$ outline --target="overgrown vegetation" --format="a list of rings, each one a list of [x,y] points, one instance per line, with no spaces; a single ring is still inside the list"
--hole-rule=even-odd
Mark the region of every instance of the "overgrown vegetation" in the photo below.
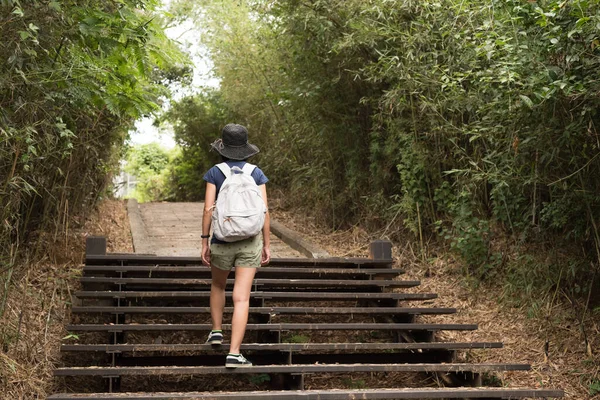
[[[135,119],[158,108],[157,102],[160,96],[167,93],[162,83],[178,75],[177,59],[181,59],[179,51],[165,36],[154,9],[158,3],[151,1],[90,1],[85,3],[48,1],[24,2],[5,0],[0,3],[0,28],[2,32],[0,75],[0,181],[0,195],[2,230],[0,237],[0,259],[2,266],[2,283],[5,293],[10,285],[13,268],[23,251],[22,246],[36,231],[52,232],[55,239],[66,230],[70,217],[81,213],[94,203],[110,180],[110,174],[121,155],[121,149],[127,130]],[[34,249],[41,254],[44,249]]]
[[[178,48],[164,34],[162,18],[155,10],[159,3],[153,0],[26,1],[0,0],[0,119],[0,322],[0,339],[4,346],[0,364],[0,392],[15,398],[44,397],[49,383],[39,378],[48,374],[48,356],[42,370],[38,370],[40,349],[48,343],[55,307],[64,308],[62,299],[67,297],[69,278],[64,276],[61,253],[67,253],[72,247],[74,222],[88,216],[112,179],[112,173],[122,155],[124,139],[134,120],[159,109],[161,96],[167,95],[166,84],[183,76],[185,60]],[[5,311],[14,310],[15,292],[30,291],[32,286],[39,291],[39,304],[22,304],[21,314]],[[26,307],[46,322],[39,339],[19,343],[19,334],[40,328],[29,319]],[[37,377],[27,381],[30,373]]]
[[[178,201],[200,201],[204,199],[205,183],[202,179],[207,170],[220,160],[220,156],[214,152],[209,152],[210,145],[220,134],[220,129],[226,124],[237,117],[228,107],[227,103],[221,98],[219,93],[212,89],[206,89],[203,93],[172,103],[168,111],[161,116],[158,123],[169,123],[172,128],[176,142],[181,150],[180,154],[174,159],[172,164],[173,172],[170,183],[173,195]]]
[[[219,93],[212,89],[208,89],[193,97],[187,97],[171,104],[168,109],[157,119],[156,124],[166,124],[173,133],[178,145],[173,150],[166,150],[157,143],[130,147],[126,153],[124,170],[137,178],[137,188],[127,196],[134,198],[141,202],[154,201],[202,201],[204,197],[205,184],[203,177],[207,170],[220,160],[220,156],[214,152],[208,152],[209,144],[217,138],[221,128],[231,120],[236,118],[234,113],[229,111],[226,104],[220,99]]]
[[[503,282],[505,298],[529,302],[532,311],[549,310],[559,295],[586,306],[577,316],[583,329],[589,306],[599,303],[597,294],[600,202],[600,120],[600,0],[492,0],[488,2],[461,0],[199,0],[172,1],[174,20],[195,19],[202,43],[210,52],[221,87],[176,102],[161,120],[172,125],[182,153],[167,156],[148,148],[149,158],[131,164],[162,181],[148,181],[143,188],[149,199],[202,200],[202,175],[217,159],[208,147],[224,124],[233,121],[247,125],[261,152],[257,160],[275,185],[333,229],[359,223],[396,239],[411,231],[426,255],[428,239],[437,234],[463,261],[462,272],[476,283],[486,279]],[[180,54],[165,36],[155,0],[22,1],[0,0],[0,222],[0,342],[0,386],[37,374],[39,347],[48,343],[47,331],[53,327],[52,307],[64,307],[75,272],[42,260],[57,258],[73,239],[73,217],[83,215],[103,194],[114,167],[124,154],[122,143],[133,121],[158,109],[166,84],[185,75]],[[33,287],[40,289],[39,304],[28,302],[29,311],[5,313],[6,303]],[[35,341],[20,338],[21,316],[35,316]],[[18,390],[43,397],[48,383],[37,378]],[[600,391],[596,376],[589,385],[590,396]]]
[[[125,159],[124,171],[136,177],[137,184],[134,190],[127,196],[142,202],[172,200],[176,191],[174,169],[173,165],[181,159],[179,148],[174,148],[170,150],[164,148],[159,144],[155,142],[147,144],[133,146],[128,149]]]
[[[252,139],[261,147],[260,163],[273,182],[286,190],[288,197],[319,214],[333,229],[356,223],[374,227],[389,227],[390,221],[400,221],[420,239],[422,251],[429,234],[438,232],[464,261],[464,273],[478,280],[502,275],[515,292],[530,290],[551,293],[555,287],[565,288],[568,296],[588,294],[597,277],[600,209],[600,136],[598,131],[600,96],[600,2],[595,0],[479,1],[300,0],[199,1],[200,12],[194,14],[202,28],[202,43],[209,48],[221,86],[216,96],[185,99],[178,105],[190,111],[167,117],[177,125],[189,127],[184,146],[186,154],[195,154],[189,169],[204,170],[208,147],[207,132],[217,136],[216,118],[197,120],[197,115],[212,115],[214,109],[233,111],[225,116],[249,127]],[[533,263],[522,263],[512,255],[529,251],[539,254]],[[198,187],[184,185],[183,193],[198,193]],[[190,7],[190,2],[180,1],[178,7]]]

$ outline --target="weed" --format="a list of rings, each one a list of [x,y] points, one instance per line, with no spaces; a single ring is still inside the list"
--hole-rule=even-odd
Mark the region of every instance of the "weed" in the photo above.
[[[496,387],[500,387],[504,385],[501,379],[497,376],[492,374],[484,374],[482,377],[482,381],[484,386]]]
[[[342,380],[342,381],[345,386],[352,389],[365,389],[366,387],[366,383],[364,380],[360,379],[354,380],[350,378],[346,378]]]
[[[15,342],[17,338],[17,334],[15,330],[10,327],[7,326],[4,330],[0,332],[0,343],[2,343],[2,349],[4,352],[8,352],[9,346]]]
[[[71,339],[78,340],[80,339],[79,335],[70,332],[70,333],[61,339],[63,340],[67,340]]]
[[[264,374],[260,374],[249,376],[248,379],[249,382],[255,385],[259,385],[263,383],[271,381],[270,380],[270,376],[271,375],[267,374],[262,373]]]
[[[307,336],[299,334],[292,334],[282,339],[283,342],[290,343],[308,343],[311,339]]]
[[[589,392],[590,396],[594,396],[595,395],[600,394],[600,380],[595,380],[591,382],[589,386]]]

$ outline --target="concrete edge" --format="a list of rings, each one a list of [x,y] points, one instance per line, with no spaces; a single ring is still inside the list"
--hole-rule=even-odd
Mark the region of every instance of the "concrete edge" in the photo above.
[[[136,199],[130,198],[127,203],[127,210],[130,226],[130,230],[132,238],[134,253],[141,253],[150,254],[147,242],[148,242],[148,237],[144,223],[140,212],[138,203]]]
[[[302,238],[300,234],[286,227],[271,217],[270,224],[270,228],[271,232],[280,238],[285,243],[295,250],[310,258],[327,258],[332,256],[328,252],[309,242]]]

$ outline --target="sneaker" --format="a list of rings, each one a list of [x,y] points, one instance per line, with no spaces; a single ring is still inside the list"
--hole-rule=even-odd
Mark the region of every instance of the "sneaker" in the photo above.
[[[228,354],[226,358],[226,362],[225,367],[228,368],[247,367],[252,366],[252,363],[245,358],[245,357],[240,354],[235,355],[233,354]]]
[[[223,341],[223,336],[222,331],[218,330],[217,331],[213,330],[209,334],[208,338],[206,342],[207,344],[216,345],[221,345]]]

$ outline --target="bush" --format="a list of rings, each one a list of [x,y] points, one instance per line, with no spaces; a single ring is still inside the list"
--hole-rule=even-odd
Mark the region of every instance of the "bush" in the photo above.
[[[480,276],[505,272],[497,254],[489,249],[498,232],[532,243],[551,240],[564,247],[581,242],[591,260],[598,237],[595,221],[600,221],[600,112],[600,34],[598,30],[600,2],[587,0],[522,2],[515,0],[486,2],[446,0],[436,2],[332,0],[306,3],[292,0],[240,2],[230,1],[202,4],[203,42],[211,53],[221,83],[217,96],[204,100],[236,112],[263,150],[261,164],[274,184],[286,189],[296,205],[303,205],[333,228],[366,221],[383,221],[380,216],[400,210],[408,227],[417,234],[438,231],[466,262],[465,271]],[[587,266],[578,271],[583,282],[593,276]],[[546,283],[557,282],[557,276],[537,277]]]
[[[173,177],[175,173],[174,161],[179,159],[180,155],[179,149],[175,148],[169,152],[156,143],[147,144],[134,146],[129,148],[126,159],[124,170],[137,178],[137,185],[135,189],[129,196],[136,199],[140,202],[162,201],[175,200],[175,195]]]

